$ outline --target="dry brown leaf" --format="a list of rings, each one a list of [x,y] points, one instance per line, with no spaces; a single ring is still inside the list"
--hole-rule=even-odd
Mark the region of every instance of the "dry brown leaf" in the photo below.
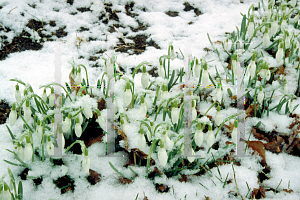
[[[294,192],[292,189],[288,190],[286,189],[284,189],[282,190],[288,193]]]
[[[254,127],[252,127],[252,132],[255,138],[261,140],[267,140],[265,141],[270,142],[269,138],[266,136],[265,137],[266,133]]]
[[[123,178],[119,178],[120,183],[125,184],[129,184],[133,181],[132,180],[122,177]]]
[[[265,153],[264,144],[260,141],[249,141],[248,146],[248,148],[252,148],[255,151],[262,157],[262,161],[261,162],[262,164],[266,164],[265,157]],[[247,142],[248,141],[244,142],[247,143]]]
[[[254,117],[254,104],[251,104],[246,110],[245,112],[247,116],[246,115],[246,119],[248,117]],[[259,105],[259,104],[256,104],[256,110],[258,113]]]
[[[187,178],[187,175],[181,175],[181,178],[177,180],[179,180],[181,182],[186,182],[190,180],[190,179]]]
[[[91,169],[89,169],[89,174],[90,174],[87,178],[88,182],[92,183],[91,184],[91,185],[95,185],[96,183],[100,182],[101,178],[101,175],[95,171]]]
[[[98,107],[98,108],[100,111],[106,108],[106,101],[102,98],[97,101]]]
[[[125,145],[125,150],[128,151],[128,140],[126,134],[120,129],[116,126],[114,126],[112,127],[116,130],[114,131],[118,131],[117,132],[121,137],[123,141],[124,139]]]
[[[214,42],[214,44],[221,44],[222,42],[218,40],[219,41]]]
[[[139,165],[140,161],[141,162],[141,166],[145,166],[147,165],[147,161],[148,155],[146,154],[142,151],[137,148],[133,148],[129,154],[129,163],[125,165],[127,166],[130,165]],[[150,166],[154,165],[155,163],[155,162],[151,157],[150,159]]]
[[[166,185],[156,183],[156,189],[160,192],[162,193],[167,192],[169,191],[169,187]]]
[[[265,192],[266,190],[261,186],[257,189],[255,188],[253,189],[251,197],[256,199],[265,198]]]
[[[233,99],[231,100],[236,99],[237,99],[237,96],[235,95],[229,98]]]

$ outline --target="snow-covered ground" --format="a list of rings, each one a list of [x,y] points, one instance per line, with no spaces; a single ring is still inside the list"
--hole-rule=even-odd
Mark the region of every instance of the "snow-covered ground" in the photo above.
[[[62,83],[69,82],[69,74],[72,68],[70,62],[74,60],[76,64],[82,64],[87,67],[90,85],[95,87],[104,70],[104,61],[99,57],[111,53],[110,49],[120,43],[125,36],[125,43],[134,43],[128,37],[140,34],[149,36],[148,41],[153,40],[161,49],[151,46],[147,46],[145,51],[139,54],[115,52],[117,65],[122,67],[127,75],[132,73],[131,69],[144,61],[150,62],[147,71],[159,66],[159,57],[168,52],[168,44],[172,41],[176,52],[180,55],[180,49],[184,53],[189,52],[199,58],[205,58],[219,66],[218,59],[215,53],[204,50],[211,47],[207,34],[208,32],[213,42],[226,40],[225,32],[231,32],[241,25],[242,17],[240,13],[247,14],[249,7],[253,4],[257,5],[258,0],[248,0],[243,3],[238,0],[188,0],[189,4],[195,8],[185,12],[185,0],[165,1],[153,0],[149,1],[137,0],[130,12],[138,15],[133,17],[126,14],[125,5],[132,1],[122,0],[101,1],[97,0],[75,0],[72,5],[66,1],[46,0],[16,0],[10,1],[0,0],[0,27],[9,27],[10,31],[1,30],[0,35],[8,37],[4,41],[10,42],[24,30],[31,34],[33,30],[26,26],[30,19],[40,19],[47,23],[42,32],[46,35],[50,35],[58,29],[66,26],[67,36],[59,38],[53,35],[53,41],[44,42],[42,49],[37,51],[29,50],[9,54],[5,59],[0,61],[0,99],[5,100],[11,105],[15,102],[15,83],[8,79],[16,78],[31,85],[36,94],[41,95],[43,91],[40,86],[55,81],[54,73],[55,69],[54,65],[56,46],[60,44],[62,65]],[[135,199],[138,193],[138,199],[143,199],[145,195],[149,199],[204,199],[208,197],[212,199],[234,199],[241,198],[227,193],[236,190],[234,175],[231,165],[220,165],[219,169],[223,180],[227,178],[233,182],[224,186],[215,176],[219,176],[218,168],[214,167],[211,171],[213,178],[207,173],[201,176],[192,176],[190,181],[186,183],[164,176],[155,179],[155,181],[170,186],[170,191],[166,193],[160,193],[156,190],[152,180],[144,178],[146,168],[133,166],[132,169],[141,174],[130,184],[121,184],[118,179],[119,175],[110,167],[109,162],[119,169],[129,161],[124,157],[97,157],[105,154],[105,143],[95,143],[89,149],[89,154],[91,161],[91,168],[102,175],[101,181],[95,185],[91,185],[84,177],[81,166],[82,155],[74,155],[62,159],[68,167],[59,167],[51,168],[48,162],[34,162],[30,176],[38,176],[43,175],[43,183],[36,187],[31,179],[23,180],[24,200],[46,199]],[[284,153],[276,154],[266,151],[266,161],[271,168],[270,179],[263,182],[264,188],[276,188],[281,181],[278,189],[279,193],[274,194],[272,190],[266,192],[266,199],[300,199],[299,169],[300,163],[300,158]],[[236,159],[241,161],[241,166],[235,166],[236,181],[240,194],[246,196],[248,188],[259,188],[258,174],[263,168],[259,163],[261,158],[256,154],[250,157]],[[3,159],[14,160],[13,156],[4,149],[14,150],[10,136],[5,125],[9,126],[8,119],[6,124],[0,125],[0,177],[7,172],[8,165],[16,177],[17,183],[21,178],[16,176],[24,169],[4,163]],[[291,130],[287,128],[292,121],[284,115],[271,115],[261,120],[251,118],[247,119],[245,130],[248,139],[252,127],[260,120],[267,130],[272,130],[275,124],[278,131],[291,135]],[[63,175],[67,172],[75,181],[75,191],[62,194],[52,181]],[[116,11],[119,23],[112,19],[106,24],[102,22],[109,14],[105,8],[108,2],[112,3],[111,9]],[[297,85],[292,82],[297,79],[294,69],[293,68],[287,76],[290,91],[294,91]],[[179,69],[185,65],[182,60],[176,59],[171,64],[172,69]],[[16,125],[11,128],[12,132],[22,131],[22,122],[19,118]],[[148,28],[134,32],[130,29],[139,27],[138,21]],[[109,32],[113,24],[121,24],[117,31]],[[178,12],[178,16],[172,17],[166,14],[169,10]],[[80,12],[76,8],[89,8],[88,12]],[[289,187],[295,192],[289,193],[281,191]],[[124,174],[132,174],[129,169],[123,169]],[[216,111],[212,109],[208,114],[214,116]],[[54,27],[49,24],[50,19],[56,23]],[[205,111],[210,105],[205,108],[199,107],[200,112]],[[215,74],[215,69],[211,68],[208,73]],[[300,103],[299,99],[294,99],[294,105]],[[98,57],[93,61],[88,60],[92,56]],[[40,39],[35,31],[34,36],[36,40]],[[299,107],[293,113],[300,114]],[[233,113],[221,113],[226,117]],[[79,31],[81,27],[88,28],[84,31]],[[251,134],[250,140],[257,140]],[[115,155],[124,155],[121,151]],[[83,39],[78,46],[79,38]],[[0,52],[5,50],[2,45]],[[248,153],[254,152],[249,148]],[[95,63],[99,67],[92,67]],[[141,78],[139,73],[136,78]],[[104,53],[98,53],[102,49]]]

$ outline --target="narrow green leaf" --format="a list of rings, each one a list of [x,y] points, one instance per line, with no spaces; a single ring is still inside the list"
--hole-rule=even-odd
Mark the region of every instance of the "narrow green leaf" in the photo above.
[[[243,17],[241,25],[241,29],[240,36],[241,36],[243,40],[245,40],[246,28],[246,15],[243,15]]]
[[[18,188],[18,200],[22,200],[23,198],[23,190],[22,181],[19,181]]]
[[[7,128],[12,139],[13,140],[15,140],[15,137],[12,133],[9,127],[6,125]]]
[[[127,177],[123,174],[117,170],[111,162],[109,162],[109,164],[113,170],[123,177],[131,180],[134,180],[134,178],[131,178]]]
[[[4,159],[3,161],[4,161],[9,164],[16,166],[24,167],[26,167],[20,164],[17,164]]]
[[[173,70],[170,80],[168,84],[168,90],[170,90],[175,76],[175,70]]]

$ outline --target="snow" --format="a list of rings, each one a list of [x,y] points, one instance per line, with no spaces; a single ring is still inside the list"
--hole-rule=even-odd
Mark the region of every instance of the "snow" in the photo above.
[[[68,63],[73,61],[77,64],[82,64],[87,67],[90,85],[94,86],[93,93],[100,97],[104,97],[102,92],[95,88],[104,70],[104,61],[100,58],[96,61],[100,67],[90,67],[96,62],[88,61],[89,56],[102,56],[106,58],[111,54],[110,48],[118,45],[120,36],[117,32],[109,33],[109,26],[115,23],[110,20],[107,25],[99,21],[97,17],[105,13],[104,1],[96,0],[74,1],[73,5],[52,0],[36,1],[22,0],[8,1],[4,0],[0,3],[2,7],[0,17],[0,26],[9,27],[12,31],[8,32],[0,31],[0,35],[7,36],[6,42],[10,42],[24,30],[31,34],[32,30],[26,26],[28,20],[37,18],[46,22],[52,20],[56,22],[56,27],[52,27],[48,24],[42,32],[47,35],[66,25],[67,36],[62,38],[54,38],[54,42],[45,42],[42,49],[38,51],[29,50],[10,54],[5,60],[0,61],[0,99],[6,100],[11,106],[14,102],[15,82],[8,80],[15,78],[31,85],[36,94],[42,95],[43,90],[38,87],[55,81],[54,74],[54,62],[57,43],[61,46],[62,74],[62,84],[69,81],[69,74],[73,66]],[[130,184],[126,185],[120,184],[118,180],[120,176],[107,164],[110,162],[127,177],[135,176],[130,170],[123,167],[128,161],[124,152],[117,152],[113,154],[121,157],[98,157],[106,154],[105,143],[96,143],[88,148],[91,161],[91,168],[102,175],[100,182],[92,186],[86,179],[81,164],[84,155],[74,155],[67,152],[63,160],[66,165],[52,167],[48,159],[44,163],[37,161],[30,165],[32,169],[28,176],[43,176],[43,183],[36,187],[30,179],[23,181],[24,199],[95,199],[99,198],[108,199],[133,199],[138,195],[138,199],[143,199],[144,195],[151,199],[191,199],[197,199],[206,196],[212,199],[228,199],[235,198],[227,192],[236,190],[232,165],[223,165],[219,167],[223,182],[227,177],[233,181],[223,187],[223,183],[218,180],[219,174],[215,166],[211,171],[212,177],[207,173],[202,176],[188,176],[192,180],[186,183],[177,181],[176,177],[168,178],[164,175],[153,180],[146,179],[146,167],[131,166],[140,175]],[[181,58],[180,48],[186,56],[188,51],[198,58],[203,58],[207,60],[209,73],[213,78],[216,74],[214,66],[216,65],[220,74],[225,71],[215,53],[204,51],[205,46],[211,49],[211,45],[207,37],[208,32],[212,41],[223,41],[227,38],[224,33],[236,30],[236,26],[240,27],[242,17],[239,13],[247,13],[251,3],[257,5],[258,0],[250,0],[240,4],[240,0],[189,0],[190,4],[201,11],[202,15],[196,16],[193,10],[184,13],[184,0],[166,1],[153,0],[149,1],[136,1],[132,12],[140,15],[134,18],[126,16],[124,5],[131,2],[127,0],[111,0],[113,10],[118,10],[119,23],[127,28],[118,27],[118,31],[122,34],[128,33],[126,37],[137,35],[129,29],[138,27],[137,19],[149,28],[137,33],[147,35],[159,45],[161,49],[146,46],[146,51],[139,55],[115,52],[117,65],[125,69],[125,76],[135,83],[135,94],[139,95],[144,92],[141,83],[141,73],[136,74],[133,81],[130,69],[136,67],[139,63],[146,61],[152,63],[147,66],[147,71],[159,66],[158,60],[161,55],[167,54],[169,42],[173,40],[173,45],[176,52]],[[281,193],[266,192],[266,199],[295,199],[299,198],[300,187],[298,183],[300,176],[298,168],[300,162],[299,157],[292,156],[285,153],[276,154],[266,151],[266,161],[271,168],[270,179],[263,182],[264,186],[274,188],[282,181],[278,189]],[[241,166],[234,166],[238,188],[241,195],[246,196],[248,189],[246,182],[252,190],[259,187],[257,176],[262,167],[259,163],[261,158],[256,154],[251,157],[236,159],[241,161]],[[271,111],[269,117],[258,118],[247,118],[245,126],[245,138],[248,138],[252,127],[260,120],[265,131],[272,131],[277,125],[277,131],[290,135],[292,131],[286,127],[292,123],[292,119],[282,114],[285,109],[284,105],[280,115]],[[19,118],[14,126],[10,127],[8,121],[0,126],[0,133],[1,143],[0,154],[2,159],[14,161],[13,155],[4,149],[14,150],[6,125],[15,133],[22,132],[23,121]],[[130,148],[138,148],[137,140],[141,116],[136,114],[139,110],[139,105],[126,112],[131,124],[125,132],[128,138],[128,144]],[[70,175],[75,181],[75,191],[61,195],[59,190],[52,181],[66,174]],[[121,80],[114,84],[115,98],[120,113],[124,113],[127,108],[122,98],[126,84],[126,80]],[[286,69],[289,92],[296,91],[297,72],[291,65]],[[17,183],[20,179],[21,168],[0,161],[0,176],[7,173],[8,165],[14,174]],[[96,100],[83,97],[72,103],[67,99],[65,104],[72,108],[87,102],[95,111],[97,107]],[[152,182],[167,184],[171,190],[167,193],[158,193]],[[178,70],[185,66],[181,59],[170,60],[171,70]],[[212,104],[204,101],[197,103],[197,109],[203,115]],[[223,79],[223,97],[227,108],[232,101],[227,92],[226,83]],[[270,56],[266,55],[265,60],[275,68],[283,65]],[[220,148],[225,146],[224,141],[230,139],[219,131],[216,141],[220,142]],[[234,108],[220,110],[224,119],[236,113]],[[145,101],[148,106],[148,112],[155,92],[146,95]],[[150,77],[150,81],[167,84],[166,79]],[[174,97],[179,91],[175,86],[168,95],[168,98]],[[76,8],[90,7],[91,12],[80,13]],[[249,49],[251,50],[259,44],[261,40],[255,38]],[[169,11],[178,11],[178,17],[171,17],[165,14]],[[287,189],[289,180],[292,193],[284,193],[281,189]],[[213,108],[206,114],[214,117],[217,109]],[[162,115],[158,115],[155,126],[162,122]],[[270,105],[271,108],[279,103],[279,99],[275,99]],[[206,152],[198,151],[196,155],[207,157]],[[228,59],[226,53],[220,52],[222,60]],[[108,110],[102,110],[101,115],[106,119]],[[282,90],[275,90],[274,96],[282,95]],[[210,120],[206,117],[202,117],[199,121],[203,123]],[[80,27],[90,28],[89,30],[79,33]],[[152,153],[152,158],[158,163],[157,155]],[[21,93],[23,97],[24,86],[19,84]],[[78,48],[78,37],[84,39]],[[294,99],[294,105],[300,104],[300,99]],[[278,86],[282,82],[274,81],[273,87]],[[144,152],[149,153],[150,147],[146,145]],[[102,55],[96,52],[100,49],[106,52]],[[293,113],[300,114],[299,106]],[[89,37],[94,38],[98,41],[88,41]],[[167,115],[165,122],[172,123]],[[160,138],[161,133],[156,133],[156,139]],[[250,140],[257,140],[251,133]],[[86,79],[84,69],[81,76]],[[197,161],[203,164],[205,162],[199,158]],[[39,39],[38,34],[34,33],[35,39]],[[126,38],[126,43],[134,43]],[[234,95],[234,87],[229,87]],[[35,9],[28,5],[36,4]],[[220,50],[221,45],[214,45]],[[272,91],[264,94],[270,96]],[[74,92],[70,98],[75,99]],[[70,15],[75,11],[78,15]],[[158,169],[163,170],[159,163]],[[208,190],[198,184],[203,184]],[[204,148],[208,149],[205,141]],[[248,153],[254,152],[249,148]],[[245,77],[246,84],[249,79]],[[171,139],[172,132],[168,135]],[[51,93],[47,88],[47,94]],[[24,12],[24,16],[19,15]],[[229,125],[229,121],[224,124]],[[212,153],[217,152],[212,149]],[[146,12],[141,11],[145,8]],[[153,117],[149,119],[154,121]]]

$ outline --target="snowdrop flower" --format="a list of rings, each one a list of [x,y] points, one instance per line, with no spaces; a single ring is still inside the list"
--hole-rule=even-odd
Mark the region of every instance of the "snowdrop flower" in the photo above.
[[[63,121],[63,125],[62,128],[63,132],[67,132],[71,127],[71,120],[72,116],[70,112],[67,117],[66,116],[64,123]]]
[[[55,118],[51,118],[51,128],[54,133],[55,129],[54,131],[55,127],[54,124],[55,126],[54,119]]]
[[[231,65],[231,66],[233,73],[236,73],[237,65],[237,61],[236,60],[238,56],[235,54],[232,56]]]
[[[50,136],[48,136],[47,139],[47,152],[49,156],[55,155],[54,154],[54,145],[50,138]]]
[[[24,152],[24,159],[28,161],[30,161],[32,159],[33,151],[29,136],[26,137],[26,142]]]
[[[196,108],[196,104],[195,100],[192,100],[191,110],[192,116],[192,121],[194,121],[195,120],[197,116],[197,112],[195,106]]]
[[[179,116],[179,112],[177,100],[175,99],[176,100],[172,103],[171,118],[173,124],[177,124],[178,122]]]
[[[98,109],[97,108],[97,112],[98,118],[96,120],[100,127],[104,130],[106,130],[106,121],[105,120]]]
[[[168,94],[169,94],[168,90],[168,86],[167,85],[163,85],[162,88],[163,92],[162,90],[161,99],[162,100],[167,100]],[[166,101],[161,105],[164,107],[166,107],[167,101]]]
[[[158,71],[158,75],[162,78],[165,78],[165,72],[162,61],[161,59],[159,60],[160,64]]]
[[[90,105],[89,105],[85,103],[83,106],[83,113],[87,119],[89,119],[93,117],[92,109],[91,109]]]
[[[15,103],[13,103],[11,113],[10,111],[9,118],[9,122],[10,126],[13,126],[15,123],[17,119],[17,113],[15,107]]]
[[[138,144],[140,149],[144,149],[146,145],[146,141],[143,131],[142,127],[140,130],[140,133],[138,137]]]
[[[217,126],[221,126],[220,125],[222,122],[222,115],[220,111],[220,107],[218,104],[217,111],[215,117],[215,122]]]
[[[254,24],[253,15],[251,15],[250,20],[248,27],[248,33],[250,37],[252,37],[254,33]]]
[[[291,0],[290,3],[292,7],[295,7],[297,2],[297,0]]]
[[[195,133],[194,138],[196,144],[199,148],[202,144],[203,142],[203,133],[201,128],[201,124],[202,123],[198,122],[197,127],[197,129]]]
[[[47,98],[46,89],[45,87],[42,95],[42,100],[46,103],[47,102]]]
[[[143,72],[141,78],[141,83],[144,89],[145,88],[148,86],[149,82],[149,76],[146,70],[146,66],[143,66]]]
[[[65,146],[65,140],[64,135],[62,131],[62,127],[60,123],[58,126],[57,140],[56,138],[57,142],[58,145],[59,143],[59,138],[61,138],[61,143],[63,149]]]
[[[148,141],[152,141],[152,137],[151,133],[147,128],[147,134],[146,132],[147,136]],[[155,130],[154,125],[154,124],[151,120],[150,125],[150,127],[153,134],[154,132],[154,128]]]
[[[21,94],[19,90],[19,86],[17,83],[15,87],[16,89],[15,94],[15,98],[17,102],[20,102],[21,100]]]
[[[239,139],[239,134],[237,130],[237,119],[235,122],[235,127],[234,127],[232,132],[231,135],[232,139],[234,144],[237,144],[237,140]]]
[[[275,19],[272,23],[271,25],[271,29],[270,33],[271,31],[271,36],[272,36],[276,34],[278,30],[278,23],[277,19],[278,21],[278,17],[276,14]]]
[[[290,47],[290,40],[289,33],[287,30],[285,33],[285,49],[291,48]]]
[[[158,84],[157,88],[155,96],[156,96],[158,102],[159,100],[160,102],[162,94],[161,90],[161,86],[159,85]]]
[[[268,28],[265,28],[265,32],[263,38],[263,47],[266,48],[270,46],[270,38],[268,32]]]
[[[262,103],[264,98],[264,94],[262,90],[262,86],[260,86],[260,90],[257,96],[257,100],[261,105]]]
[[[283,94],[287,95],[288,94],[288,90],[287,83],[286,79],[284,79],[285,85],[284,83],[283,90]]]
[[[215,94],[216,101],[218,101],[221,105],[222,99],[222,94],[221,87],[217,87]]]
[[[268,20],[269,20],[272,13],[272,5],[269,4],[265,13],[265,15],[267,19]]]
[[[271,73],[268,66],[266,66],[265,72],[266,76],[266,80],[269,81],[271,76]]]
[[[81,69],[82,68],[78,67],[76,78],[74,79],[75,83],[75,85],[80,85],[81,83],[82,78],[81,73]]]
[[[273,8],[275,4],[275,0],[269,0],[269,3]]]
[[[231,49],[232,43],[229,39],[228,41],[228,37],[224,44],[224,49],[229,52]]]
[[[24,150],[21,144],[18,143],[18,147],[17,148],[16,153],[22,162],[23,160],[24,162]]]
[[[214,144],[215,140],[214,133],[213,134],[211,123],[209,126],[209,130],[207,134],[206,140],[208,147],[210,147]]]
[[[140,112],[142,117],[145,117],[147,113],[147,105],[144,99],[144,98],[143,94],[141,97],[141,101]]]
[[[169,47],[169,55],[173,61],[175,58],[175,53],[173,47],[172,42],[170,42]]]
[[[163,140],[160,140],[160,147],[158,151],[158,157],[160,164],[164,167],[166,165],[168,158],[167,152],[166,151],[164,147],[164,143]]]
[[[54,105],[55,97],[54,93],[54,89],[52,86],[51,90],[51,94],[49,96],[49,103],[50,107],[53,107]]]
[[[203,86],[207,86],[209,81],[209,77],[207,69],[207,64],[205,61],[204,66],[204,70],[202,76],[202,84]]]
[[[194,156],[190,157],[187,157],[187,158],[190,163],[194,162],[195,158],[195,156],[194,158],[195,153],[192,147],[190,147],[190,152],[188,153],[190,153]]]
[[[293,99],[291,98],[289,106],[289,110],[292,114],[294,108],[293,101]]]
[[[82,124],[83,122],[83,117],[81,113],[81,111],[78,115],[79,119],[79,123]]]
[[[281,23],[281,31],[284,32],[284,31],[287,27],[287,24],[286,17],[287,16],[283,15],[283,19]]]
[[[85,148],[84,153],[84,157],[82,162],[82,166],[84,173],[88,173],[90,168],[90,159],[88,155],[88,150],[89,149]]]
[[[196,58],[195,64],[194,67],[194,74],[198,79],[200,76],[201,69],[199,64],[199,60]]]
[[[279,63],[280,63],[283,58],[284,51],[283,53],[283,51],[284,43],[281,42],[279,46],[278,50],[276,54],[276,62]]]
[[[75,129],[75,133],[78,138],[82,135],[82,129],[79,119],[79,117],[77,117],[76,120]]]
[[[27,98],[26,102],[26,106],[24,110],[24,118],[26,122],[28,122],[31,116],[31,110],[29,105],[29,101]]]
[[[171,142],[169,137],[167,131],[163,131],[162,139],[164,142],[166,151],[167,150],[171,150]]]
[[[254,75],[255,77],[256,67],[255,61],[256,57],[256,53],[253,53],[252,58],[248,66],[247,74],[248,73],[250,73],[250,75],[253,79]]]
[[[3,189],[2,194],[0,194],[0,198],[2,195],[2,198],[0,199],[5,200],[11,200],[11,194],[9,190],[9,187],[5,181],[4,184],[4,188],[3,186],[4,190]]]
[[[43,132],[43,128],[39,119],[38,118],[36,130],[37,130],[37,137],[40,142],[42,140]]]
[[[129,81],[127,81],[125,89],[125,100],[124,98],[126,106],[128,106],[131,102],[132,98],[132,94],[130,89],[130,85]]]

